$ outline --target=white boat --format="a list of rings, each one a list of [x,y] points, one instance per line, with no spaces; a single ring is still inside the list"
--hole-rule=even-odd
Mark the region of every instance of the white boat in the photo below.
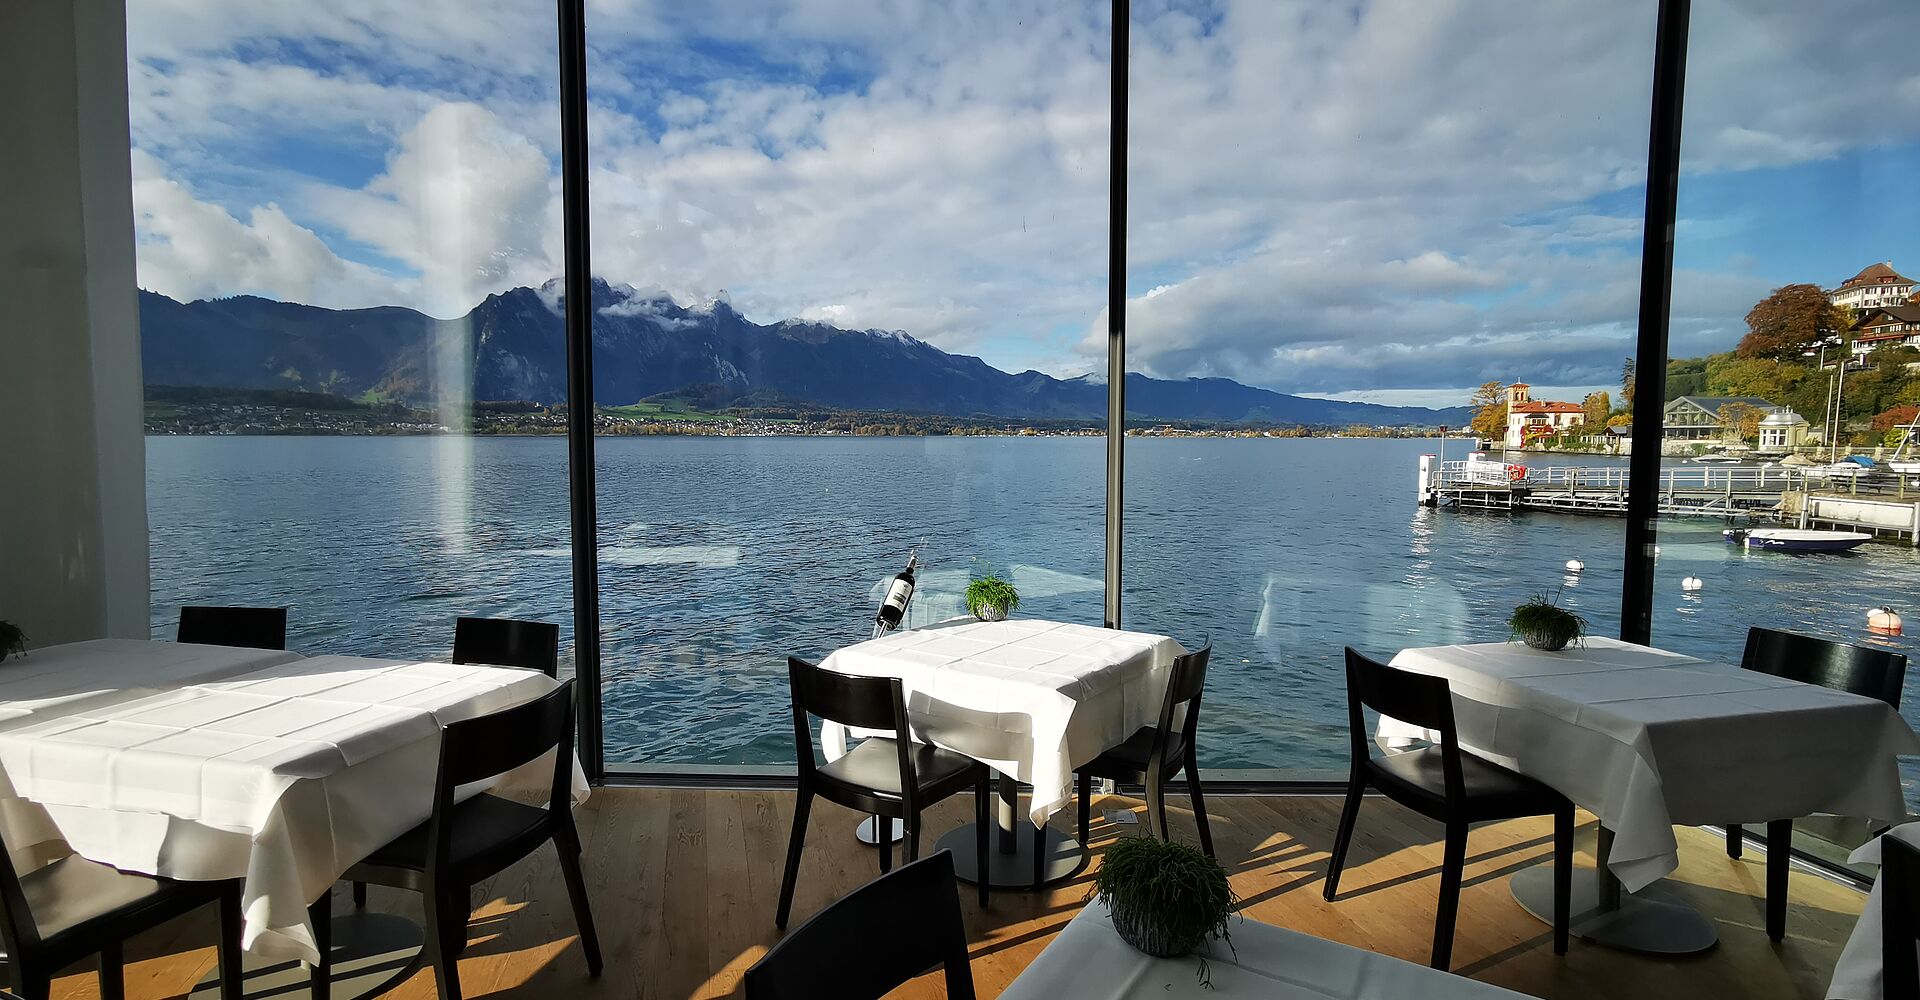
[[[1853,456],[1847,459],[1829,464],[1806,467],[1803,471],[1806,478],[1820,480],[1843,479],[1853,479],[1873,474],[1876,470],[1872,459],[1862,456]]]
[[[1854,548],[1872,539],[1871,535],[1864,533],[1813,529],[1757,528],[1735,528],[1722,531],[1727,543],[1742,545],[1750,549],[1803,552],[1840,552]]]
[[[1477,451],[1470,454],[1462,466],[1462,476],[1467,482],[1477,485],[1510,485],[1525,480],[1527,470],[1524,465],[1508,463],[1489,457],[1486,453]]]
[[[1701,464],[1714,464],[1718,465],[1737,464],[1743,460],[1739,457],[1722,453],[1712,453],[1693,457],[1689,461]]]

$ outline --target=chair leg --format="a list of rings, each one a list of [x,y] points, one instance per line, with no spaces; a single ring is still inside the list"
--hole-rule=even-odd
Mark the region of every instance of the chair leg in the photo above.
[[[12,975],[12,989],[23,1000],[49,1000],[51,991],[51,976],[49,972],[36,968],[32,970],[13,970]]]
[[[1767,824],[1766,873],[1766,920],[1768,937],[1776,944],[1784,939],[1786,928],[1793,820],[1773,820]]]
[[[1044,823],[1034,827],[1033,844],[1034,863],[1032,888],[1036,893],[1044,888],[1045,878],[1047,827]]]
[[[1350,780],[1331,855],[1328,872],[1323,889],[1323,898],[1330,902],[1334,900],[1356,824],[1365,786],[1364,782],[1357,773]]]
[[[919,859],[921,843],[921,816],[917,811],[905,818],[903,833],[903,863],[911,863]]]
[[[879,869],[881,874],[886,874],[891,870],[892,854],[892,848],[890,835],[891,825],[891,819],[875,814],[874,818],[876,839],[879,857]]]
[[[1740,859],[1743,855],[1744,833],[1742,824],[1727,824],[1726,829],[1726,848],[1729,858]]]
[[[431,892],[424,902],[426,930],[426,946],[432,959],[439,1000],[461,1000],[461,989],[458,977],[458,956],[462,942],[454,940],[459,928],[464,922],[462,915],[454,912],[455,902],[444,894]],[[457,905],[464,907],[466,902],[464,889]]]
[[[581,854],[570,837],[560,833],[553,839],[575,916],[578,931],[590,974],[596,977],[602,973],[603,962],[581,868]]]
[[[1570,907],[1572,886],[1575,820],[1574,811],[1570,804],[1555,812],[1554,872],[1554,951],[1556,955],[1566,955],[1570,930]]]
[[[809,816],[812,794],[804,786],[798,792],[776,917],[776,928],[783,930],[787,927],[794,892],[801,860],[803,844]]]
[[[1166,812],[1164,780],[1160,781],[1150,781],[1146,790],[1161,840],[1172,840]]]
[[[1090,838],[1090,820],[1092,789],[1092,778],[1090,774],[1080,772],[1077,776],[1079,840],[1084,848]]]
[[[367,905],[367,884],[356,880],[352,885],[352,900],[356,909],[364,909]]]
[[[311,925],[319,960],[310,970],[310,992],[313,1000],[326,1000],[330,995],[331,961],[331,886],[308,909],[309,921]]]
[[[1463,878],[1467,833],[1467,823],[1451,820],[1447,825],[1446,841],[1444,851],[1431,966],[1444,972],[1449,969],[1457,915],[1459,895]]]
[[[220,931],[217,953],[221,1000],[244,1000],[243,943],[244,920],[241,885],[237,880],[221,896],[218,904]]]
[[[125,1000],[123,942],[116,939],[104,944],[99,955],[99,968],[98,979],[102,1000]]]
[[[1192,802],[1202,850],[1210,859],[1215,856],[1210,830],[1210,826],[1198,773],[1196,760],[1190,750],[1185,766],[1188,788]]]
[[[978,874],[978,898],[980,907],[984,909],[988,906],[990,875],[989,859],[991,822],[990,817],[990,806],[993,795],[991,774],[983,774],[975,788],[976,834],[976,870]]]

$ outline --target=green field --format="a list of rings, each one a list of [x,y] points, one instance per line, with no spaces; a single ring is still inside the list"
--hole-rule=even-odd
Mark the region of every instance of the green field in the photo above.
[[[704,412],[690,408],[682,401],[671,400],[662,402],[640,402],[623,406],[606,406],[598,407],[599,412],[607,416],[636,419],[670,420],[696,422],[731,422],[739,418],[731,416]]]

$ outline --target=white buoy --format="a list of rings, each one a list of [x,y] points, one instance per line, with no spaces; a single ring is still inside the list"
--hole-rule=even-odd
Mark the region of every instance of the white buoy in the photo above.
[[[1681,582],[1681,587],[1684,592],[1697,592],[1703,589],[1704,584],[1700,578],[1693,576],[1686,576]]]
[[[1867,613],[1867,627],[1869,632],[1880,635],[1899,636],[1903,631],[1902,617],[1894,610],[1886,608],[1872,608]]]
[[[1585,563],[1577,559],[1566,561],[1565,568],[1568,572],[1577,574],[1583,572],[1585,567]]]

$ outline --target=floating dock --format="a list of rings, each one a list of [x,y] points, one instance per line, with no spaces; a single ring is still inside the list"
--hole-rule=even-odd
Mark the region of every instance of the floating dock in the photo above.
[[[1657,512],[1664,517],[1687,517],[1855,530],[1920,546],[1920,492],[1901,475],[1861,475],[1841,484],[1811,481],[1801,469],[1782,466],[1701,465],[1663,468]],[[1420,456],[1417,501],[1424,506],[1511,512],[1540,511],[1579,515],[1626,516],[1630,473],[1626,467],[1528,466],[1491,460],[1443,461],[1432,455]]]

